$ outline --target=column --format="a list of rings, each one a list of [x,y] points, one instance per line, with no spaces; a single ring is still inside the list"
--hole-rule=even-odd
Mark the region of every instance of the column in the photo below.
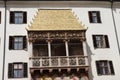
[[[87,56],[87,50],[86,41],[82,41],[83,46],[83,50],[84,56]]]
[[[51,41],[50,40],[46,41],[48,42],[48,56],[51,57]]]
[[[34,54],[33,51],[33,43],[32,42],[30,43],[29,41],[28,52],[30,53],[29,58],[30,63],[30,67],[33,67],[33,62],[34,62],[33,58],[32,58]]]
[[[87,48],[86,41],[82,41],[83,45],[83,48],[84,56],[86,56],[85,59],[85,65],[88,65],[88,59],[87,55],[88,57],[87,52]]]
[[[69,52],[68,43],[69,40],[65,40],[65,42],[66,54],[67,58],[69,56]]]
[[[33,43],[29,43],[28,52],[30,53],[30,57],[33,57],[34,53],[33,55]]]
[[[47,40],[48,44],[48,52],[49,62],[49,66],[52,66],[51,59],[51,40]],[[50,70],[49,69],[49,71],[50,71]]]
[[[69,59],[69,53],[68,44],[68,40],[64,40],[65,42],[66,53],[67,63],[68,67],[69,65],[69,61],[70,57]]]

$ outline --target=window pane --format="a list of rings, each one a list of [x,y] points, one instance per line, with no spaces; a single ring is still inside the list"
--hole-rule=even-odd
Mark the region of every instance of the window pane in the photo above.
[[[14,64],[14,69],[17,69],[18,67],[18,65],[16,64]]]
[[[23,37],[17,37],[19,38],[19,42],[23,42]]]
[[[96,42],[97,49],[98,48],[106,48],[107,46],[106,47],[105,35],[97,35],[95,36]]]
[[[93,16],[93,22],[96,23],[97,23],[97,17],[95,16]]]
[[[18,70],[18,77],[23,77],[23,70]]]
[[[23,37],[15,37],[14,40],[14,49],[20,49],[18,50],[23,49]]]
[[[18,47],[18,43],[14,43],[14,49],[20,49]]]
[[[19,37],[15,37],[14,40],[16,42],[20,41],[19,40]]]
[[[14,70],[14,77],[17,77],[17,70]]]
[[[16,24],[20,24],[23,23],[23,13],[15,13],[15,22]]]
[[[101,37],[100,36],[96,36],[96,44],[99,49],[101,46]]]
[[[23,43],[19,43],[19,46],[18,44],[19,49],[23,49]]]
[[[93,11],[92,16],[97,16],[96,12],[94,12]]]
[[[112,74],[111,69],[109,62],[110,61],[99,61],[99,65],[98,63],[99,66],[100,74],[105,75],[111,75]]]
[[[21,70],[17,69],[19,70],[14,70],[14,77],[23,77],[23,70],[19,69]]]
[[[23,49],[23,37],[19,37],[19,49]]]
[[[23,67],[23,64],[19,64],[18,67],[20,69],[24,68]]]
[[[108,66],[104,68],[104,70],[105,74],[109,74],[109,71]]]
[[[23,77],[23,64],[14,64],[14,77]]]

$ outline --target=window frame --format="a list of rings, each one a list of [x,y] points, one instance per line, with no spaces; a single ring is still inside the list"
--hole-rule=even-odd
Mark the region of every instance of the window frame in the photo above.
[[[27,50],[27,40],[26,36],[9,36],[9,50]],[[22,38],[22,43],[20,42],[19,41],[18,39],[17,46],[19,46],[19,47],[15,48],[15,38]],[[21,43],[22,44],[22,48],[20,48],[20,44]]]
[[[27,24],[27,12],[25,11],[10,11],[10,24]],[[20,16],[16,16],[14,15],[18,13],[21,13],[22,15],[22,22],[17,22],[19,23],[14,22],[16,21],[16,18],[20,18]]]
[[[2,12],[0,10],[0,25],[1,23],[2,17],[1,19],[2,15]]]
[[[18,36],[14,37],[14,50],[22,50],[23,48],[23,37],[20,36],[16,37]]]
[[[14,75],[13,76],[14,76],[14,78],[23,78],[24,76],[23,76],[23,68],[24,66],[23,66],[23,63],[15,63],[13,64],[13,73]],[[21,74],[22,76],[20,76],[20,74],[17,74],[17,77],[15,76],[14,72],[15,73],[15,71],[17,71],[17,73],[19,73],[20,70],[22,71],[22,74]],[[19,65],[22,65],[22,68],[19,68]],[[15,68],[15,65],[17,65],[17,68]],[[19,76],[18,76],[19,75]]]
[[[23,12],[14,12],[14,23],[17,24],[22,24],[23,22],[23,16],[24,18]]]
[[[98,76],[105,75],[115,75],[115,74],[112,61],[110,60],[99,60],[97,61],[96,62],[96,68]],[[101,66],[101,64],[102,64],[102,65]],[[105,64],[106,64],[106,65],[105,66]],[[107,73],[107,71],[108,71],[108,72]]]
[[[101,18],[100,11],[88,11],[89,21],[91,23],[102,23],[101,20]],[[96,21],[94,21],[94,18],[96,18]],[[93,15],[96,14],[96,16]]]
[[[14,62],[16,63],[8,63],[8,78],[27,78],[28,76],[28,63],[18,62]],[[21,70],[19,69],[14,69],[14,65],[15,65],[19,64],[18,65],[21,64],[22,66],[22,72],[23,70],[22,75],[21,77],[17,76],[19,77],[15,77],[14,72],[14,70]],[[19,66],[17,66],[17,67],[18,67]]]
[[[92,35],[93,43],[94,48],[110,48],[109,42],[108,35]]]

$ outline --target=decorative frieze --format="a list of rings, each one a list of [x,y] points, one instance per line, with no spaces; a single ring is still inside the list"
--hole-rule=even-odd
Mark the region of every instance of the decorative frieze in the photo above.
[[[88,66],[87,61],[88,57],[87,59],[87,56],[68,56],[70,57],[66,56],[67,57],[59,56],[54,57],[56,56],[52,57],[31,57],[30,60],[31,64],[30,62],[30,67],[33,68],[39,68],[43,69],[47,67],[48,68],[52,68],[50,67],[54,68],[53,67],[59,68],[57,67],[61,68],[60,67],[62,68],[63,67],[68,67],[75,66],[73,67],[77,66],[75,67],[80,66],[78,67],[83,66]]]
[[[81,31],[78,30],[76,31],[29,31],[28,34],[29,40],[30,42],[34,42],[38,40],[51,40],[60,39],[67,40],[74,39],[78,39],[82,41],[85,41],[85,31],[87,30],[79,30]]]

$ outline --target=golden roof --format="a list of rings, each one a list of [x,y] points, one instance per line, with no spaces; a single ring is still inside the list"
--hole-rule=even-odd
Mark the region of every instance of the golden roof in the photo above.
[[[73,14],[71,9],[39,9],[37,14],[33,20],[32,24],[31,22],[31,27],[30,25],[28,30],[31,31],[44,31],[53,30],[51,31],[56,30],[85,30],[85,29],[74,15],[75,14]]]

